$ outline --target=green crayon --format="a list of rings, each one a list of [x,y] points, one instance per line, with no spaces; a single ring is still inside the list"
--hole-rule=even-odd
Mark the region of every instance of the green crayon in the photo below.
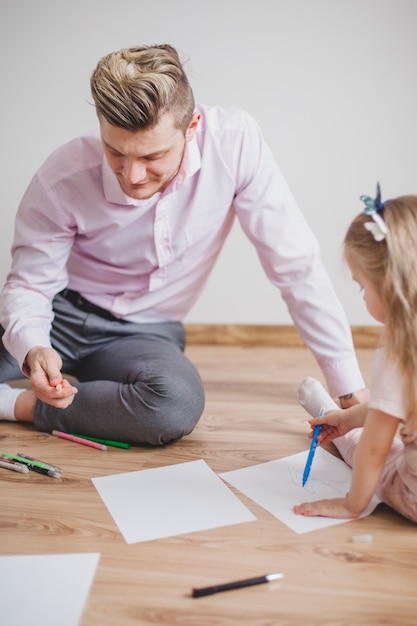
[[[98,438],[91,437],[89,436],[76,434],[74,433],[69,433],[73,436],[75,436],[92,441],[115,447],[123,448],[127,449],[130,448],[130,444],[116,441]]]

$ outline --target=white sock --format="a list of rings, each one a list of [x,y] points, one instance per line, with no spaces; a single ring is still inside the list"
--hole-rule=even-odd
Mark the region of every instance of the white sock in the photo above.
[[[301,406],[313,417],[319,416],[320,410],[323,409],[325,413],[331,410],[340,410],[340,406],[335,402],[321,383],[312,377],[306,377],[301,383],[298,390],[298,399]]]
[[[0,382],[0,420],[12,421],[16,421],[14,413],[14,408],[17,397],[26,389],[16,388],[11,387],[8,385]]]

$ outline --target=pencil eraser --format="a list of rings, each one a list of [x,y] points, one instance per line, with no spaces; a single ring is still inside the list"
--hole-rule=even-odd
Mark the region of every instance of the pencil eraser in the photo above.
[[[352,538],[352,542],[357,543],[365,542],[369,542],[373,540],[373,536],[370,534],[363,534],[359,535],[353,535]]]

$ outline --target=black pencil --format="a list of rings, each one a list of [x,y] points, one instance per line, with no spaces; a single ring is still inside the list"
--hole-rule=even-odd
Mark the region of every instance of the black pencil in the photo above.
[[[214,594],[220,592],[245,587],[265,583],[282,578],[284,574],[280,573],[276,573],[258,577],[241,580],[203,588],[194,588],[192,591],[192,597],[200,597]]]

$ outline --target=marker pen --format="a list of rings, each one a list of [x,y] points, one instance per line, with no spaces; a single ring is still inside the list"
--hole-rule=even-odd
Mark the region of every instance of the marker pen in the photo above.
[[[4,458],[7,461],[11,459],[27,466],[31,470],[52,477],[57,478],[61,478],[61,473],[42,462],[29,460],[22,457],[18,455],[14,455],[7,453],[0,453],[0,456]]]
[[[22,473],[28,473],[30,469],[26,466],[22,464],[15,461],[10,460],[6,461],[0,460],[0,467],[6,469]]]
[[[60,467],[53,465],[52,464],[32,457],[26,454],[19,452],[16,454],[26,460],[37,462],[35,463],[40,463],[47,466],[51,469],[55,470],[60,473],[64,472],[63,471]]]

